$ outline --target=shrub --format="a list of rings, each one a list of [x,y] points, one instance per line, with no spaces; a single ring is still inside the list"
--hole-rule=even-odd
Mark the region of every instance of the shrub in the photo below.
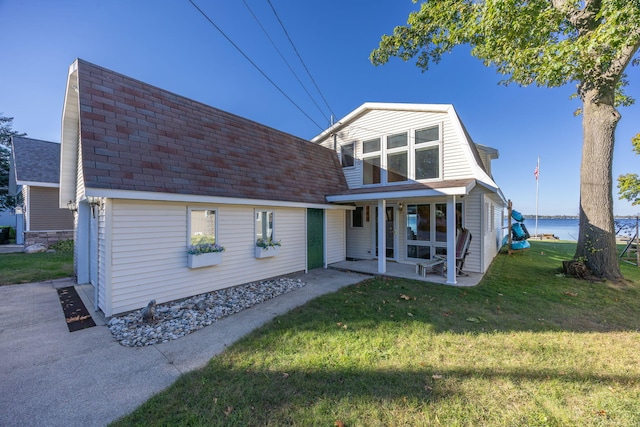
[[[51,249],[55,249],[53,250],[64,252],[69,251],[73,251],[74,245],[74,240],[72,239],[68,239],[66,240],[61,240],[53,244],[48,248]]]

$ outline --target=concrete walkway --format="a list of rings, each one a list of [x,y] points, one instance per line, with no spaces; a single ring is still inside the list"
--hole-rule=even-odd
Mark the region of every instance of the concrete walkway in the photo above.
[[[333,292],[345,286],[359,282],[370,276],[327,269],[320,269],[296,276],[308,285],[221,320],[192,334],[167,343],[141,348],[124,347],[115,341],[107,327],[103,325],[69,333],[55,288],[74,285],[70,279],[0,287],[0,426],[103,426],[129,413],[152,396],[171,385],[181,374],[205,366],[208,361],[240,338],[274,318],[320,295]]]
[[[8,244],[4,245],[0,245],[0,254],[13,253],[19,253],[24,251],[24,245]]]

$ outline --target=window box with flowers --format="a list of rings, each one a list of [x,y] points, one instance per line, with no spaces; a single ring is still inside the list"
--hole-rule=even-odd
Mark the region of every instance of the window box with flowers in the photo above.
[[[222,261],[223,252],[226,251],[224,247],[214,243],[197,243],[199,244],[190,245],[188,251],[188,268],[198,268],[220,264]]]
[[[266,239],[259,238],[256,242],[255,253],[255,258],[266,258],[276,256],[278,255],[281,245],[281,241],[276,241],[270,238]]]

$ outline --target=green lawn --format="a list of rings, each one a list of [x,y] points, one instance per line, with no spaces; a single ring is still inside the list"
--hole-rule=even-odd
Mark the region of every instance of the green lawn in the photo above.
[[[479,286],[465,289],[405,280],[372,279],[319,298],[275,320],[234,345],[202,369],[186,375],[115,425],[318,426],[409,426],[432,425],[459,426],[640,426],[640,274],[637,267],[623,265],[623,272],[629,280],[626,284],[591,283],[563,277],[559,272],[560,262],[573,254],[575,244],[556,242],[533,242],[531,251],[497,258]]]
[[[71,246],[71,250],[59,250],[54,253],[42,253],[30,254],[18,253],[0,254],[0,286],[5,285],[35,282],[73,276],[73,252]]]

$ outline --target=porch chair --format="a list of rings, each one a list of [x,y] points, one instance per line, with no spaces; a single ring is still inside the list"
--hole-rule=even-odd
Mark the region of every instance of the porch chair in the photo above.
[[[457,237],[456,244],[456,274],[459,275],[468,275],[462,271],[466,257],[469,253],[469,249],[472,236],[468,229],[460,229]],[[437,255],[433,258],[437,258],[446,261],[446,256],[441,255]],[[443,275],[446,274],[446,262],[442,272]]]

